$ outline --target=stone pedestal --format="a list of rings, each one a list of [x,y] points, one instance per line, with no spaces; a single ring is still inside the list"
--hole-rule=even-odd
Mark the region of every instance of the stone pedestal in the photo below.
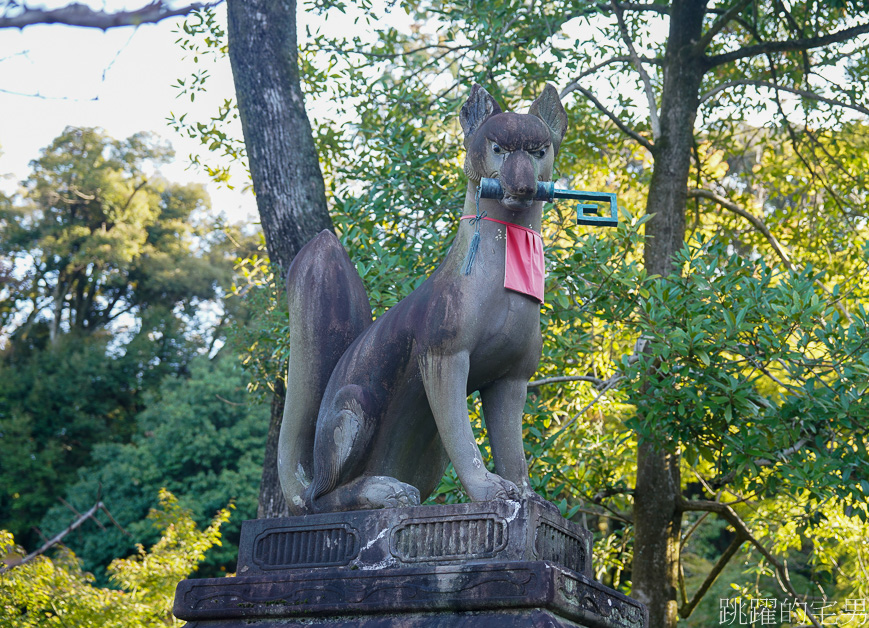
[[[594,581],[591,575],[591,532],[563,519],[553,507],[535,499],[518,502],[504,501],[338,513],[248,521],[243,524],[236,577],[187,580],[177,586],[174,613],[192,628],[277,628],[311,626],[342,628],[532,627],[647,628],[646,609],[637,602]]]

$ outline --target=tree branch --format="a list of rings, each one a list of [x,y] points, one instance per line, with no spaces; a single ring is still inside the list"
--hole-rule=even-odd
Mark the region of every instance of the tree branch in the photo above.
[[[31,25],[44,24],[59,24],[105,30],[127,26],[137,26],[147,23],[156,23],[168,18],[186,15],[194,11],[219,5],[223,0],[205,3],[201,2],[192,3],[177,9],[171,9],[161,0],[156,0],[139,9],[128,11],[109,12],[92,9],[84,4],[73,3],[57,9],[49,10],[37,8],[28,8],[23,4],[24,10],[17,15],[0,17],[0,28],[23,28]]]
[[[737,60],[769,53],[793,51],[803,51],[825,46],[829,44],[843,42],[865,33],[869,32],[869,24],[862,24],[822,36],[795,40],[775,41],[762,43],[706,58],[706,65],[707,69]]]
[[[716,19],[705,34],[701,38],[697,45],[696,49],[702,52],[708,47],[714,37],[734,19],[752,0],[740,0],[727,10]]]
[[[83,524],[87,519],[92,517],[97,511],[104,508],[103,502],[98,501],[94,506],[80,516],[63,531],[54,536],[38,549],[24,557],[20,562],[8,565],[0,569],[0,575],[16,567],[26,564],[61,542],[63,538]]]
[[[556,376],[537,380],[529,381],[528,388],[537,387],[553,383],[580,381],[592,383],[597,387],[605,385],[605,381],[598,378],[587,376]]]
[[[641,79],[647,99],[650,113],[650,122],[653,138],[658,139],[661,133],[656,100],[650,77],[643,66],[641,61],[635,49],[624,19],[623,12],[616,0],[610,0],[617,19],[622,38],[628,49],[631,60]]]
[[[705,198],[713,201],[725,209],[730,211],[747,219],[769,242],[776,253],[782,260],[788,269],[794,270],[794,266],[788,254],[762,221],[757,217],[725,198],[711,191],[703,189],[688,189],[688,196]]]
[[[602,61],[583,71],[561,91],[560,96],[562,101],[567,95],[576,90],[579,83],[579,80],[594,73],[598,70],[609,65],[617,63],[626,63],[631,61],[630,56],[617,56]]]
[[[757,87],[762,87],[790,93],[829,104],[835,106],[851,109],[869,116],[869,108],[856,104],[847,103],[836,99],[828,98],[807,90],[784,86],[762,80],[740,79],[741,80],[730,81],[717,86],[711,90],[702,95],[700,99],[701,104],[708,100],[717,94],[731,87],[743,85],[749,85]]]
[[[758,549],[759,553],[774,566],[781,586],[795,601],[802,601],[794,589],[789,577],[787,570],[784,566],[751,532],[739,516],[729,505],[714,501],[702,500],[687,500],[681,499],[680,504],[681,511],[689,511],[714,512],[727,521],[736,531],[737,537],[742,536]],[[811,612],[807,606],[802,606],[809,620],[815,628],[822,628],[821,625]]]
[[[687,619],[717,579],[723,570],[741,546],[747,539],[738,531],[736,536],[727,548],[721,555],[689,602],[686,601],[678,610],[679,616]],[[681,572],[681,555],[680,557],[680,574]]]
[[[553,443],[573,425],[584,413],[598,402],[606,392],[612,388],[625,377],[620,376],[615,376],[602,388],[595,398],[583,407],[565,424],[557,432],[547,439],[547,447]]]
[[[663,15],[670,15],[670,7],[665,5],[646,3],[637,3],[627,2],[625,3],[619,3],[619,9],[630,11],[645,12],[643,11],[654,12]],[[609,6],[605,4],[598,4],[597,6],[602,9],[609,8]]]
[[[576,85],[575,90],[581,93],[594,104],[596,108],[606,115],[623,132],[639,143],[650,151],[654,151],[654,147],[651,142],[629,127],[613,113],[608,109],[588,90],[582,86]]]

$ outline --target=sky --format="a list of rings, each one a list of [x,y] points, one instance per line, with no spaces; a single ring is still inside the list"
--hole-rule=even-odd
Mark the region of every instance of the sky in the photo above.
[[[215,110],[217,99],[233,95],[233,85],[228,59],[211,64],[210,92],[193,105],[178,99],[178,90],[171,86],[175,81],[190,74],[195,65],[191,59],[182,60],[179,46],[175,44],[181,19],[171,19],[157,24],[103,31],[54,25],[27,27],[21,31],[10,29],[2,31],[0,42],[0,189],[8,193],[29,173],[28,163],[67,126],[99,126],[118,139],[140,131],[150,131],[171,142],[176,150],[176,161],[160,169],[161,174],[171,181],[206,183],[215,209],[235,221],[255,221],[255,203],[252,194],[239,191],[244,182],[243,170],[238,172],[239,190],[233,191],[211,184],[204,173],[190,169],[188,155],[199,150],[198,143],[174,132],[165,122],[170,111],[189,110],[205,119]],[[103,3],[91,3],[101,9]],[[113,10],[121,3],[112,2]]]
[[[198,142],[182,136],[169,127],[166,120],[171,111],[179,114],[189,110],[189,118],[207,120],[217,109],[217,105],[234,93],[229,59],[201,60],[199,66],[190,58],[186,59],[176,42],[182,19],[176,18],[153,24],[102,31],[56,25],[31,26],[21,30],[7,29],[0,32],[0,191],[11,193],[30,172],[28,163],[67,126],[103,128],[110,136],[121,139],[140,131],[150,131],[169,141],[176,150],[176,161],[160,168],[160,173],[169,180],[185,183],[199,182],[207,185],[215,211],[224,213],[233,221],[256,222],[255,201],[251,193],[242,191],[248,181],[240,166],[233,174],[234,191],[211,183],[206,174],[190,166],[189,155],[200,151]],[[196,67],[209,69],[208,92],[190,103],[189,97],[179,98],[179,90],[172,85],[180,78],[188,77]],[[87,2],[94,8],[108,10],[140,7],[144,0],[126,2]],[[300,13],[299,34],[303,39],[306,22],[317,18]],[[42,5],[52,9],[67,2],[46,2]],[[225,22],[225,7],[218,7],[219,18]],[[340,27],[332,16],[330,28]],[[236,129],[240,138],[240,124]]]

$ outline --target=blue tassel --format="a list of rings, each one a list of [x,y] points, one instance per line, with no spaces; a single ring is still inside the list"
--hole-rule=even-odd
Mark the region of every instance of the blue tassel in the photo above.
[[[479,245],[480,239],[479,226],[479,222],[477,219],[477,228],[472,238],[466,258],[466,262],[464,272],[465,275],[470,275],[475,259]]]
[[[479,247],[480,237],[480,223],[487,212],[480,213],[480,207],[481,187],[478,185],[475,196],[476,206],[476,216],[470,222],[475,225],[475,232],[472,238],[466,258],[466,262],[464,270],[464,275],[470,275],[476,256]]]

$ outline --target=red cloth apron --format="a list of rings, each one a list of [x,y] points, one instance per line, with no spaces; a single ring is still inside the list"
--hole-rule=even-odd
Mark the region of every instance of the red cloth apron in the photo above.
[[[544,300],[544,257],[542,236],[537,232],[529,228],[483,216],[481,219],[506,225],[506,249],[504,286],[508,289],[530,296],[542,304]],[[476,216],[462,216],[462,219],[474,219]]]

